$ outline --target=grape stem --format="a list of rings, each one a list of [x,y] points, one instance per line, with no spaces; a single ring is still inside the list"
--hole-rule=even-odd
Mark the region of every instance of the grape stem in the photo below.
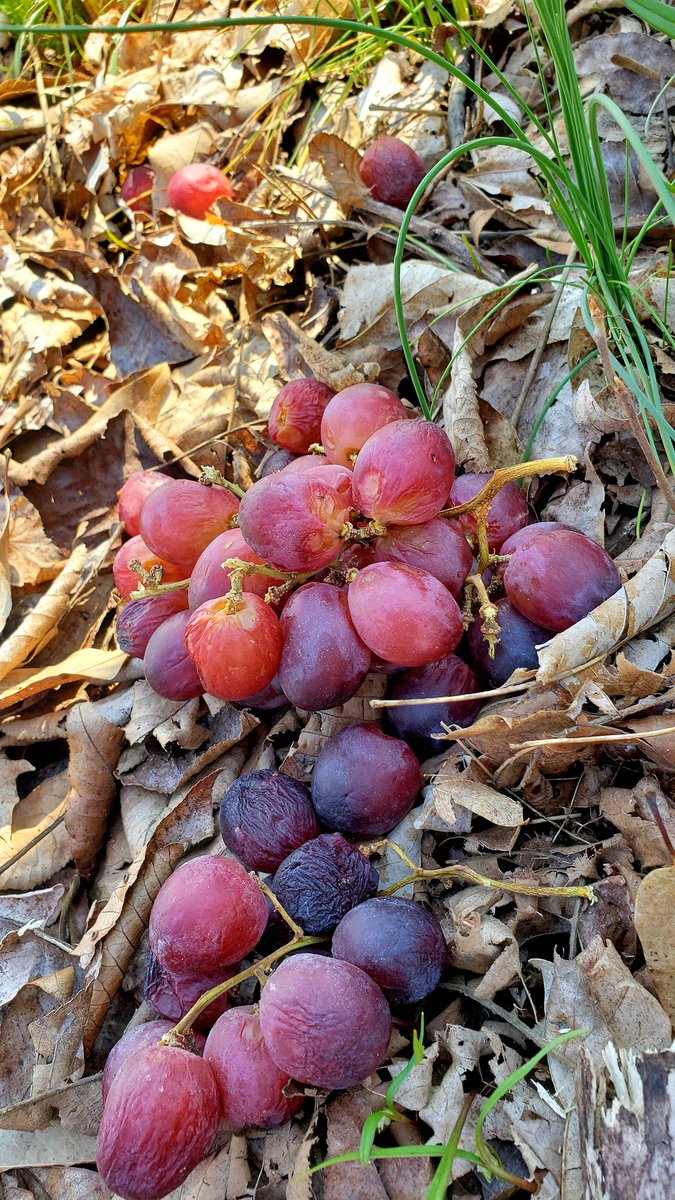
[[[479,601],[479,615],[482,619],[481,632],[488,645],[489,657],[494,660],[496,647],[500,640],[501,627],[498,622],[498,607],[490,597],[484,581],[479,573],[468,575],[466,582],[469,589],[474,588]]]
[[[203,467],[199,482],[206,486],[217,486],[224,487],[233,493],[237,498],[241,499],[245,496],[245,491],[237,485],[226,479],[218,469],[212,466]]]
[[[268,897],[274,908],[279,914],[292,931],[295,939],[299,941],[305,936],[303,930],[291,917],[276,896],[269,887],[256,876],[254,876],[256,881],[265,895]]]
[[[463,865],[456,865],[443,868],[429,869],[417,867],[399,846],[388,838],[368,846],[369,853],[374,853],[383,847],[389,847],[411,868],[412,874],[403,878],[378,894],[382,896],[390,895],[419,879],[449,879],[467,882],[514,894],[540,896],[581,897],[594,903],[596,899],[592,887],[583,885],[579,886],[550,886],[530,885],[491,879]]]
[[[190,579],[167,583],[162,583],[164,568],[156,564],[148,572],[137,558],[129,561],[129,568],[139,575],[141,581],[138,588],[129,595],[132,600],[142,599],[150,596],[163,594],[186,588],[190,585]]]

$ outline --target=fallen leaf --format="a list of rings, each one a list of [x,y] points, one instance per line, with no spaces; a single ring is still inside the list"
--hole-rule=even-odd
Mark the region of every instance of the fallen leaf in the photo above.
[[[71,840],[73,859],[81,874],[89,875],[93,869],[105,836],[108,818],[117,790],[114,772],[124,738],[123,730],[105,719],[100,709],[90,702],[76,705],[68,714],[65,728],[70,754],[68,776],[71,788],[66,801],[65,825]]]
[[[102,683],[110,682],[118,676],[128,659],[128,655],[119,650],[109,651],[94,649],[89,649],[75,652],[62,662],[43,668],[14,670],[7,674],[0,689],[0,710],[7,708],[22,699],[78,679]]]
[[[446,764],[432,782],[432,795],[435,808],[441,819],[452,825],[456,818],[454,803],[458,804],[495,825],[513,827],[523,824],[523,809],[520,803],[502,794],[485,784],[464,779]]]

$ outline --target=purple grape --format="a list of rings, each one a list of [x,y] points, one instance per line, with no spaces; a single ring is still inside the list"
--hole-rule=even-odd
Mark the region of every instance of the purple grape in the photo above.
[[[236,702],[238,707],[258,709],[265,711],[275,709],[287,705],[288,701],[279,684],[277,675],[265,688],[251,696]]]
[[[272,873],[296,849],[319,834],[320,828],[307,786],[287,775],[271,770],[259,770],[240,777],[232,784],[222,799],[220,809],[220,829],[225,845],[248,869]]]
[[[395,897],[378,897],[366,901],[350,910],[333,933],[332,952],[334,957],[354,964],[367,973],[382,989],[386,998],[394,1005],[412,1004],[421,1000],[435,989],[446,965],[447,947],[440,924],[427,910],[413,900]]]
[[[274,450],[266,460],[260,473],[261,478],[271,474],[277,473],[296,460],[298,456],[287,449],[279,448]]]
[[[147,960],[144,987],[144,998],[162,1016],[175,1023],[183,1017],[205,992],[223,982],[228,976],[237,974],[237,967],[233,965],[230,971],[226,969],[212,975],[184,976],[173,973],[161,964],[154,954],[150,952]],[[229,992],[212,1002],[200,1015],[195,1022],[196,1028],[208,1031],[229,1005]]]
[[[185,647],[184,632],[191,615],[190,611],[183,611],[172,616],[162,623],[149,639],[144,658],[144,668],[147,681],[158,695],[176,701],[186,701],[202,694],[203,687],[195,666]]]
[[[331,932],[348,910],[376,893],[379,881],[379,874],[361,851],[349,844],[340,833],[321,835],[307,842],[285,859],[271,881],[270,887],[285,910],[308,934],[322,934]]]
[[[536,646],[550,640],[551,632],[531,621],[516,610],[507,598],[497,601],[498,615],[497,619],[501,630],[500,639],[496,647],[494,659],[490,657],[488,644],[482,634],[480,616],[475,617],[468,634],[468,643],[471,657],[475,665],[486,677],[492,686],[499,687],[509,679],[514,670],[520,667],[530,669],[538,667]]]
[[[116,636],[119,648],[127,654],[142,658],[152,635],[168,618],[186,609],[188,601],[187,588],[129,601],[118,615],[116,626]]]
[[[331,584],[312,582],[301,587],[290,597],[280,617],[283,646],[278,680],[289,700],[299,708],[310,711],[329,708],[344,703],[356,693],[370,668],[371,654],[356,632],[350,619],[347,599],[343,591]]]
[[[410,742],[421,755],[440,753],[444,744],[431,737],[435,733],[443,733],[442,723],[466,726],[472,722],[481,705],[482,701],[466,701],[455,703],[451,701],[421,706],[405,706],[385,709],[385,722],[391,733]],[[392,678],[387,691],[387,699],[427,698],[466,694],[481,690],[481,683],[474,671],[455,654],[450,655],[424,667],[405,670]]]
[[[312,798],[317,814],[327,827],[357,837],[373,837],[389,832],[413,806],[419,795],[423,781],[417,757],[404,741],[388,736],[371,724],[355,724],[346,727],[329,739],[317,759],[312,776]]]

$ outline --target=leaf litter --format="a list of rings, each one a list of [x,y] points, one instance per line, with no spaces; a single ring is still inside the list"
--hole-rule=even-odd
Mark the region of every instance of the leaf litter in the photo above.
[[[369,48],[351,84],[331,31],[276,27],[128,35],[91,32],[66,83],[55,42],[26,57],[22,79],[12,78],[10,42],[3,42],[5,122],[0,130],[3,497],[0,527],[0,862],[1,1010],[0,1165],[3,1193],[14,1200],[111,1198],[93,1167],[102,1064],[125,1028],[152,1015],[141,994],[149,914],[160,886],[186,854],[221,851],[216,815],[222,792],[242,772],[273,766],[306,781],[325,739],[352,720],[380,720],[384,676],[370,676],[356,698],[331,712],[255,714],[209,697],[178,704],[158,697],[114,640],[113,556],[121,541],[116,493],[133,471],[155,467],[194,479],[207,466],[250,484],[269,448],[264,419],[282,383],[309,372],[335,389],[375,379],[413,401],[395,315],[393,252],[401,212],[372,200],[358,173],[361,150],[378,133],[402,136],[432,165],[449,148],[458,119],[467,133],[502,131],[494,114],[463,95],[440,68],[399,47]],[[400,1118],[386,1128],[387,1146],[445,1144],[466,1101],[471,1104],[460,1146],[472,1150],[483,1098],[562,1030],[584,1027],[587,1037],[558,1049],[490,1111],[484,1133],[516,1176],[531,1174],[545,1200],[576,1200],[593,1146],[589,1102],[632,1067],[660,1070],[672,1038],[675,754],[673,514],[594,355],[568,239],[543,193],[529,156],[509,145],[467,153],[430,189],[414,217],[401,280],[407,326],[425,370],[424,384],[466,470],[484,471],[551,454],[575,454],[584,466],[573,479],[542,477],[528,485],[532,512],[580,528],[605,544],[624,571],[624,590],[539,649],[539,666],[490,698],[469,728],[450,730],[426,764],[423,801],[390,836],[422,874],[400,893],[422,899],[440,921],[449,946],[448,970],[425,1009],[426,1050],[397,1096]],[[387,1064],[361,1087],[308,1099],[300,1118],[278,1132],[228,1137],[174,1195],[182,1200],[421,1198],[432,1181],[431,1159],[395,1157],[306,1173],[325,1157],[358,1150],[363,1126],[411,1055],[412,1021],[397,1023]],[[625,12],[592,14],[582,4],[571,28],[583,93],[604,91],[629,112],[657,161],[671,162],[672,121],[662,84],[673,74],[673,50]],[[474,6],[472,28],[504,50],[502,80],[486,74],[482,85],[508,109],[507,83],[540,105],[533,47],[519,9],[501,2]],[[232,164],[238,192],[213,223],[166,212],[166,186],[177,166],[204,158]],[[655,203],[648,179],[604,116],[600,123],[615,219],[639,224]],[[656,309],[673,329],[666,228],[641,247],[633,267],[646,319]],[[133,215],[119,188],[131,167],[147,160],[155,171],[152,220]],[[501,1199],[466,1159],[457,1159],[461,1195]],[[389,845],[377,848],[382,887],[407,879],[410,870]],[[670,416],[673,372],[668,352],[648,327]],[[537,893],[543,887],[594,885],[596,904]],[[461,885],[427,874],[452,863],[488,881]]]

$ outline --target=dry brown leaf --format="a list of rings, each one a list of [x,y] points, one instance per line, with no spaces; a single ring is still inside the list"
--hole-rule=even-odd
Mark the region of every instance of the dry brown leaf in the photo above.
[[[370,197],[370,191],[362,181],[359,170],[361,158],[360,152],[336,135],[322,132],[315,135],[309,145],[310,156],[320,163],[326,178],[334,190],[337,200],[347,213],[354,207],[361,205]]]
[[[643,948],[646,963],[658,997],[663,1007],[675,1026],[675,865],[652,870],[641,882],[636,896],[634,923]]]
[[[65,866],[70,859],[70,840],[61,819],[65,812],[68,782],[64,771],[44,780],[15,806],[12,816],[11,841],[5,836],[0,847],[0,868],[17,854],[21,853],[19,860],[0,875],[0,886],[5,890],[27,891],[39,887]],[[29,845],[39,834],[46,834],[29,850]],[[48,833],[44,832],[51,826],[55,827]]]
[[[282,313],[271,313],[262,318],[263,331],[274,353],[283,376],[288,379],[309,373],[336,391],[372,379],[377,371],[368,372],[365,367],[352,365],[345,353],[326,350],[305,334],[292,320]]]
[[[73,858],[78,869],[83,875],[89,875],[94,867],[105,836],[108,818],[116,793],[116,781],[113,773],[124,738],[123,730],[105,719],[100,709],[91,703],[82,703],[69,711],[65,729],[70,751],[68,774],[71,790],[67,798],[65,825],[71,839]]]
[[[117,678],[128,659],[128,655],[118,650],[110,651],[93,649],[77,651],[61,662],[44,668],[14,670],[6,676],[0,690],[0,710],[7,708],[21,700],[78,679],[107,684]]]
[[[12,595],[10,577],[9,550],[9,534],[11,514],[7,474],[8,458],[3,454],[1,467],[2,473],[2,495],[0,499],[2,506],[2,516],[0,520],[0,634],[4,628],[12,609]]]
[[[0,1172],[9,1171],[15,1168],[66,1166],[95,1162],[96,1137],[66,1131],[58,1121],[54,1121],[46,1129],[29,1132],[24,1132],[5,1130],[0,1131]],[[89,1194],[96,1196],[96,1192]]]
[[[36,586],[57,576],[63,564],[63,556],[46,534],[38,511],[17,488],[12,488],[9,528],[9,542],[8,555],[12,583],[18,587]]]
[[[432,790],[434,806],[441,819],[452,825],[456,818],[455,803],[496,825],[514,827],[523,824],[523,809],[520,803],[482,783],[464,779],[449,764],[445,764],[433,781]]]
[[[87,553],[84,544],[75,547],[60,573],[14,633],[6,640],[0,652],[0,680],[5,678],[10,672],[28,659],[32,654],[37,653],[56,635],[59,622],[70,605],[73,593],[79,584]]]

